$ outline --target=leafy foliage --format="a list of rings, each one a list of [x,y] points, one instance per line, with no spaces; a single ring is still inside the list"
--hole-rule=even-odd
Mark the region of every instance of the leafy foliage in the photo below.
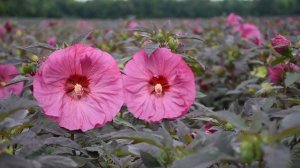
[[[11,95],[0,101],[0,167],[22,167],[26,168],[47,167],[178,167],[298,167],[300,160],[300,135],[300,108],[299,71],[286,70],[280,74],[281,81],[273,84],[269,78],[269,68],[275,64],[292,65],[299,65],[299,22],[287,22],[288,19],[270,18],[261,19],[249,18],[257,23],[266,37],[262,45],[258,46],[234,33],[225,24],[222,17],[209,20],[175,20],[166,24],[166,20],[155,20],[154,25],[149,21],[140,21],[145,25],[127,29],[127,22],[107,21],[76,21],[46,20],[40,22],[34,21],[34,25],[21,20],[7,23],[13,24],[12,30],[0,36],[0,59],[2,63],[12,63],[19,67],[21,73],[8,83],[4,87],[20,82],[24,82],[24,88],[20,96]],[[42,110],[37,105],[32,93],[32,79],[37,69],[52,51],[79,42],[84,42],[92,46],[111,53],[117,60],[121,71],[126,63],[136,51],[144,48],[149,56],[157,47],[166,47],[171,48],[173,52],[180,53],[191,68],[195,74],[198,94],[195,102],[187,114],[175,120],[167,120],[157,123],[146,123],[135,118],[123,107],[117,117],[111,122],[102,127],[85,132],[65,130],[43,115]],[[292,41],[292,56],[285,56],[275,52],[270,46],[270,39],[276,32],[285,33]],[[46,44],[47,39],[52,36],[56,37],[56,45]],[[196,32],[192,29],[196,26],[201,26],[202,30]]]

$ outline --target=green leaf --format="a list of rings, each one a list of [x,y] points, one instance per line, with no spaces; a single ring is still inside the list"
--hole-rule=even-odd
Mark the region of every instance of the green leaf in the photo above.
[[[153,156],[149,153],[148,152],[140,151],[140,155],[143,163],[146,167],[161,167],[161,165],[158,161],[158,159]]]
[[[215,151],[208,147],[204,148],[203,148],[198,152],[185,157],[183,159],[175,161],[171,167],[172,168],[203,168],[210,167],[211,165],[219,160],[221,156],[221,153]]]
[[[6,99],[0,101],[0,121],[2,121],[9,116],[22,109],[27,109],[31,107],[37,106],[37,105],[35,101],[24,98],[21,98],[13,95],[9,95]]]
[[[154,134],[150,134],[149,132],[134,131],[130,131],[126,130],[128,131],[117,131],[112,133],[106,134],[108,135],[103,135],[102,138],[113,139],[125,139],[134,141],[131,143],[144,143],[142,142],[156,146],[159,148],[164,149],[164,146],[160,143],[162,138]]]
[[[208,96],[203,93],[199,91],[198,90],[196,97],[197,98],[202,98]]]
[[[283,118],[281,122],[281,129],[284,129],[282,130],[286,129],[300,127],[300,112],[297,112],[293,113]]]
[[[283,62],[286,58],[287,57],[281,56],[279,57],[278,57],[273,61],[271,63],[272,66],[276,66],[278,64]]]
[[[51,50],[49,51],[54,51],[57,49],[48,44],[44,43],[36,43],[29,46],[25,47],[16,47],[18,48],[32,53],[36,53],[34,54],[38,53],[37,50],[37,49],[41,48],[42,49]]]
[[[221,112],[212,113],[211,115],[215,116],[216,117],[221,120],[229,122],[229,123],[238,128],[242,130],[247,130],[248,128],[246,122],[241,118],[242,117],[234,113],[226,111],[219,111]]]
[[[72,168],[77,167],[77,163],[71,159],[70,158],[56,155],[49,155],[47,156],[43,156],[37,159],[37,161],[43,165],[42,167],[45,168]]]
[[[136,130],[135,126],[133,125],[129,122],[119,117],[115,117],[113,120],[113,122],[119,125],[122,125],[126,127],[130,128],[134,130]]]
[[[195,58],[191,56],[187,55],[184,55],[183,58],[193,71],[195,75],[196,76],[200,76],[204,73],[205,69],[205,66],[201,63]]]
[[[150,43],[144,46],[145,53],[146,52],[148,56],[149,57],[150,57],[154,51],[158,48],[159,48],[160,44],[158,43]]]
[[[41,168],[42,166],[39,162],[31,161],[32,160],[27,160],[18,156],[10,155],[3,153],[5,154],[0,154],[0,167],[3,168]]]
[[[299,72],[293,73],[288,72],[287,71],[285,80],[284,82],[286,86],[286,87],[290,86],[295,83],[298,82],[300,82],[300,74]]]
[[[271,168],[287,168],[289,164],[290,158],[290,152],[288,148],[282,145],[277,145],[279,146],[265,146],[263,147],[264,155],[264,160],[266,163],[266,167]]]
[[[79,43],[87,38],[91,33],[91,30],[90,32],[84,33],[75,38],[71,43],[71,45],[73,45]]]
[[[6,83],[4,87],[6,87],[13,84],[17,83],[31,80],[31,78],[22,76],[17,76],[17,77],[13,79],[7,83]]]
[[[197,35],[185,34],[183,35],[175,35],[176,38],[181,39],[191,39],[195,40],[204,41],[201,37]]]
[[[262,111],[258,109],[257,109],[253,112],[252,121],[252,129],[256,130],[254,131],[258,131],[262,128],[263,124],[265,125],[269,125],[270,123],[270,121],[267,114]]]

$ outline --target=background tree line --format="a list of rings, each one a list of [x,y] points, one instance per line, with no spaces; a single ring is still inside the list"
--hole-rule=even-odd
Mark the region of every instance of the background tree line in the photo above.
[[[285,15],[300,15],[300,0],[254,0],[250,1],[240,0],[226,0],[222,1],[198,0],[92,0],[85,2],[80,2],[72,0],[0,0],[0,16],[29,17],[44,17],[59,18],[63,17],[86,18],[123,18],[132,15],[136,16],[138,18],[159,18],[174,17],[179,18],[188,17],[192,18],[197,17],[210,17],[223,15],[232,11],[245,16],[249,15],[256,16]]]

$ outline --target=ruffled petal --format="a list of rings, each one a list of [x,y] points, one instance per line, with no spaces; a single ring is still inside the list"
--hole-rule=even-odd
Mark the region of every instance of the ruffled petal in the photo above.
[[[62,113],[59,119],[59,125],[69,130],[79,130],[86,131],[96,127],[98,125],[103,125],[105,122],[105,114],[101,112],[101,110],[97,103],[92,99],[87,97],[83,98],[80,100],[76,100],[67,96],[62,100],[65,102],[62,107]]]

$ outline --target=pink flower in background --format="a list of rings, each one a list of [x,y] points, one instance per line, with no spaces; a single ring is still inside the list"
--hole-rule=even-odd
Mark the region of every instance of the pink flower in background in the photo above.
[[[207,135],[211,135],[217,131],[217,130],[213,128],[213,126],[210,122],[206,122],[208,123],[205,123],[204,128],[206,136]]]
[[[257,27],[256,25],[248,23],[247,23],[240,25],[240,30],[239,30],[241,34],[241,38],[242,37],[251,41],[257,45],[260,45],[262,41],[262,36],[260,31]]]
[[[4,27],[6,31],[7,32],[11,32],[13,30],[13,26],[10,22],[6,22],[4,26]]]
[[[67,48],[55,51],[48,58],[42,65],[34,77],[33,85],[34,87],[34,95],[43,111],[48,117],[59,123],[60,126],[70,130],[79,130],[86,131],[96,127],[102,126],[107,122],[112,120],[119,111],[123,103],[124,98],[123,93],[122,77],[115,61],[112,56],[105,52],[82,44],[77,44]]]
[[[39,23],[42,25],[48,27],[53,27],[55,25],[55,21],[54,20],[50,20],[46,19],[47,20],[43,20]]]
[[[173,53],[168,48],[157,48],[149,57],[143,49],[136,53],[133,57],[126,65],[124,69],[125,76],[123,76],[125,97],[126,103],[129,111],[137,118],[150,122],[155,122],[164,119],[172,119],[177,118],[185,114],[193,103],[196,95],[195,80],[193,73],[191,70],[183,60],[181,55]]]
[[[0,64],[0,99],[4,99],[5,98],[11,93],[15,94],[16,95],[20,95],[23,89],[23,82],[19,82],[8,86],[7,87],[3,87],[7,84],[6,83],[10,81],[18,75],[19,73],[18,69],[13,65],[11,64]]]
[[[136,28],[136,27],[140,25],[135,21],[131,21],[129,22],[127,27],[130,29]]]
[[[228,26],[234,26],[239,25],[242,20],[242,17],[238,15],[237,15],[234,13],[230,13],[227,18],[226,22]]]
[[[94,30],[94,28],[91,22],[89,22],[85,20],[78,20],[77,23],[77,32],[80,33],[85,33],[92,30],[93,28]]]
[[[300,71],[300,65],[299,65],[292,63],[287,63],[284,68],[286,70],[284,71],[292,72],[296,72]]]
[[[51,37],[47,39],[47,44],[51,45],[51,46],[55,47],[57,43],[56,40],[56,38],[55,37]]]
[[[208,84],[201,79],[198,81],[198,84],[201,90],[206,91],[209,89],[209,84]]]
[[[284,72],[284,66],[281,64],[279,64],[273,67],[269,67],[268,70],[268,77],[271,82],[275,84],[279,83],[283,78]]]
[[[288,48],[291,44],[291,42],[285,37],[279,34],[278,34],[273,38],[271,39],[271,43],[274,49],[279,53],[283,54]]]
[[[195,26],[193,29],[194,34],[200,34],[202,30],[202,27],[198,25],[199,26]]]
[[[3,38],[3,37],[5,33],[5,29],[2,27],[0,27],[0,39]]]

